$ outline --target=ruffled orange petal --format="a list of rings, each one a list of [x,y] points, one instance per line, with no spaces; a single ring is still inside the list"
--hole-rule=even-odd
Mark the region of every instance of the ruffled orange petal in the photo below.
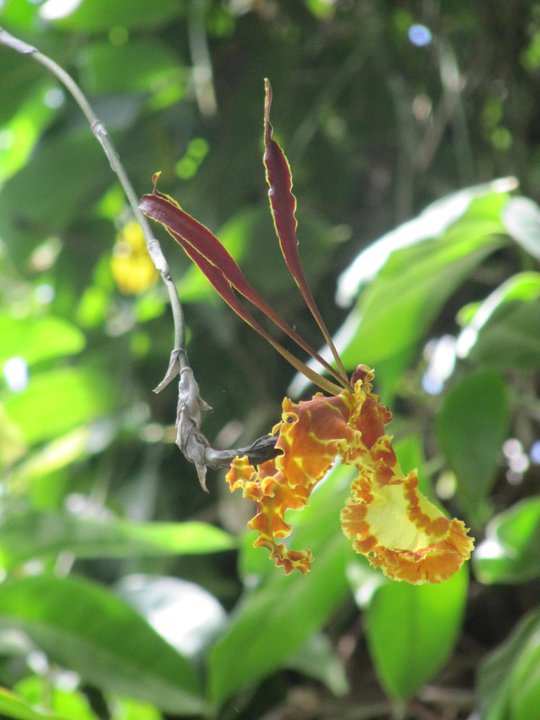
[[[314,487],[327,472],[338,453],[338,446],[346,431],[346,425],[352,406],[352,397],[350,393],[327,398],[318,392],[311,400],[295,404],[286,397],[283,402],[281,421],[274,429],[279,435],[276,445],[281,454],[255,468],[246,457],[234,459],[226,479],[231,490],[242,489],[244,497],[256,503],[256,514],[249,524],[250,528],[257,530],[258,536],[254,545],[268,548],[277,566],[282,566],[287,574],[296,568],[305,573],[311,568],[312,554],[307,550],[295,551],[287,549],[281,541],[288,536],[293,528],[284,520],[287,509],[299,509],[305,506]]]

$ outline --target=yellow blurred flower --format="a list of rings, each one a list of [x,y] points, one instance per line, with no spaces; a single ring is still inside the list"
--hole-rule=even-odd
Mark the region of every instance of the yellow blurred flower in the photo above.
[[[158,274],[147,251],[142,230],[137,222],[130,222],[118,233],[111,260],[111,267],[114,279],[120,291],[127,295],[134,295],[141,294],[157,282]]]

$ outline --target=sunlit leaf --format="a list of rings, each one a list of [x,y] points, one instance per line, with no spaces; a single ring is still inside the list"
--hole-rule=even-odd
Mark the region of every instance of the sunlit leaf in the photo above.
[[[10,358],[15,356],[23,358],[28,365],[47,359],[76,353],[83,349],[85,342],[85,338],[79,329],[65,320],[54,316],[17,318],[7,313],[1,313],[0,318],[0,336],[2,340],[0,347],[0,365]]]
[[[73,221],[74,216],[83,214],[90,204],[110,181],[110,169],[95,140],[85,127],[79,126],[69,131],[65,131],[37,147],[32,157],[32,163],[27,165],[6,183],[0,195],[0,231],[12,257],[17,261],[26,260],[35,247],[36,237],[52,231],[58,233]],[[45,186],[52,188],[62,188],[62,192],[43,192]],[[65,182],[69,178],[77,178],[77,182]]]
[[[25,699],[6,689],[0,687],[0,711],[3,717],[15,720],[75,720],[67,716],[49,712],[35,707]]]
[[[189,662],[160,637],[133,609],[98,585],[78,579],[37,576],[7,582],[0,586],[0,631],[16,629],[23,632],[54,661],[78,673],[86,682],[121,693],[147,700],[172,713],[183,715],[197,714],[203,710],[196,674]]]
[[[133,39],[128,43],[119,47],[107,42],[94,43],[89,46],[85,56],[85,62],[82,69],[86,87],[93,93],[159,92],[172,83],[183,85],[185,72],[180,65],[178,55],[161,41],[150,39],[141,40]]]
[[[4,407],[9,418],[19,426],[27,442],[32,443],[55,437],[79,425],[93,420],[111,411],[115,404],[115,393],[109,381],[101,374],[83,369],[67,368],[40,373],[31,378],[27,388],[21,392],[4,397]]]
[[[511,368],[515,367],[534,368],[538,366],[540,359],[540,274],[533,272],[524,272],[513,276],[504,282],[479,305],[458,337],[456,348],[457,354],[461,357],[469,357],[472,361],[483,362],[501,368]]]
[[[452,226],[461,221],[468,212],[473,201],[477,198],[484,198],[494,194],[505,193],[516,187],[514,178],[504,178],[493,182],[466,188],[435,201],[414,218],[402,224],[371,244],[359,254],[339,279],[337,297],[339,304],[346,305],[355,300],[359,291],[364,284],[374,279],[388,261],[392,253],[436,238],[443,237]]]
[[[35,89],[17,111],[4,126],[0,126],[0,132],[9,141],[4,143],[0,150],[0,183],[6,180],[20,170],[24,166],[43,132],[55,116],[57,111],[45,102],[46,94],[56,87],[48,84]]]
[[[454,211],[438,228],[440,233],[437,237],[434,226],[424,233],[414,231],[410,237],[405,225],[403,240],[398,243],[384,238],[374,245],[381,254],[379,260],[361,255],[362,261],[366,263],[366,277],[360,267],[362,281],[372,278],[370,284],[361,292],[357,304],[335,335],[334,339],[346,367],[352,370],[360,361],[376,368],[385,398],[392,394],[404,368],[410,363],[420,341],[448,298],[479,264],[504,242],[501,213],[507,201],[507,196],[484,186],[483,195],[475,187],[465,192],[459,203],[460,212],[456,221]],[[294,386],[294,392],[300,392],[306,383],[300,382]],[[372,276],[372,267],[378,271]]]
[[[0,535],[0,564],[13,566],[37,557],[45,557],[63,552],[68,552],[82,558],[117,557],[156,557],[168,555],[199,554],[218,552],[234,548],[234,542],[228,534],[217,528],[201,522],[169,523],[133,523],[117,519],[95,519],[73,515],[63,512],[33,512],[22,515],[13,514],[4,521]]]
[[[529,253],[539,260],[540,257],[540,209],[538,205],[530,199],[522,197],[514,197],[509,200],[503,214],[503,220],[509,234]]]
[[[109,699],[108,703],[111,714],[110,720],[162,720],[162,714],[154,705],[136,700],[115,695]]]
[[[523,582],[540,576],[540,557],[538,551],[540,540],[540,498],[530,498],[522,501],[511,508],[495,516],[487,526],[485,539],[477,548],[473,556],[473,561],[477,577],[484,583],[510,583]]]
[[[386,583],[377,589],[366,610],[366,626],[369,648],[381,684],[390,696],[402,700],[410,699],[424,685],[436,676],[449,659],[460,631],[467,593],[468,582],[466,569],[462,569],[443,584],[414,586],[403,583]]]
[[[98,720],[98,716],[92,711],[88,699],[80,690],[74,689],[69,690],[55,686],[51,687],[51,680],[41,676],[34,675],[25,678],[17,683],[14,689],[17,693],[38,708],[43,702],[43,698],[50,698],[49,705],[50,711],[72,720]]]
[[[72,31],[93,32],[107,31],[116,26],[120,26],[128,29],[149,28],[156,28],[180,14],[182,10],[182,4],[177,0],[154,0],[150,3],[139,3],[135,6],[131,0],[116,0],[113,4],[107,0],[86,0],[76,4],[75,9],[51,20],[55,28]]]
[[[196,656],[208,645],[224,627],[226,623],[226,613],[217,599],[200,585],[173,577],[137,574],[124,577],[116,587],[117,593],[146,618],[149,623],[169,644],[188,657]]]

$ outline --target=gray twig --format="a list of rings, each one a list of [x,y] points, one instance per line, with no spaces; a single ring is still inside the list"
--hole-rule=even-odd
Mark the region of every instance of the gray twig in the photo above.
[[[254,466],[278,454],[274,447],[276,436],[263,436],[248,447],[225,451],[213,449],[200,430],[202,412],[210,410],[210,406],[200,397],[199,388],[189,364],[185,343],[185,329],[182,307],[165,257],[158,241],[151,231],[149,223],[138,207],[138,199],[106,128],[96,114],[82,91],[70,75],[54,61],[33,46],[13,36],[0,26],[0,43],[20,54],[29,56],[49,70],[71,94],[87,119],[92,131],[102,148],[120,182],[134,215],[142,230],[148,252],[166,287],[173,315],[174,331],[174,346],[165,376],[153,392],[159,393],[178,375],[180,375],[176,428],[177,432],[176,443],[186,458],[196,466],[201,487],[206,491],[205,475],[207,466],[214,469],[226,466],[237,456],[247,455]]]

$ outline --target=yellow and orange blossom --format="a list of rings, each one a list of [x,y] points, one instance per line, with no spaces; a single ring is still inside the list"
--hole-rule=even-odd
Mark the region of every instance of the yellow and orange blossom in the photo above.
[[[242,489],[244,497],[255,502],[256,514],[248,525],[259,533],[254,545],[268,548],[276,564],[289,573],[295,568],[304,573],[310,571],[312,556],[309,550],[289,550],[282,542],[292,530],[285,517],[287,509],[299,509],[305,506],[314,487],[325,475],[338,456],[344,464],[354,466],[358,473],[351,485],[351,494],[341,514],[342,529],[356,551],[365,555],[373,566],[378,567],[390,578],[415,584],[440,582],[450,577],[471,555],[473,541],[462,521],[447,518],[419,492],[416,470],[404,476],[400,468],[391,443],[392,438],[383,431],[392,416],[371,390],[373,371],[361,364],[352,377],[352,388],[330,397],[318,393],[310,400],[296,404],[285,397],[281,420],[271,432],[278,435],[276,447],[282,453],[254,468],[246,457],[234,459],[227,477],[230,490]]]

